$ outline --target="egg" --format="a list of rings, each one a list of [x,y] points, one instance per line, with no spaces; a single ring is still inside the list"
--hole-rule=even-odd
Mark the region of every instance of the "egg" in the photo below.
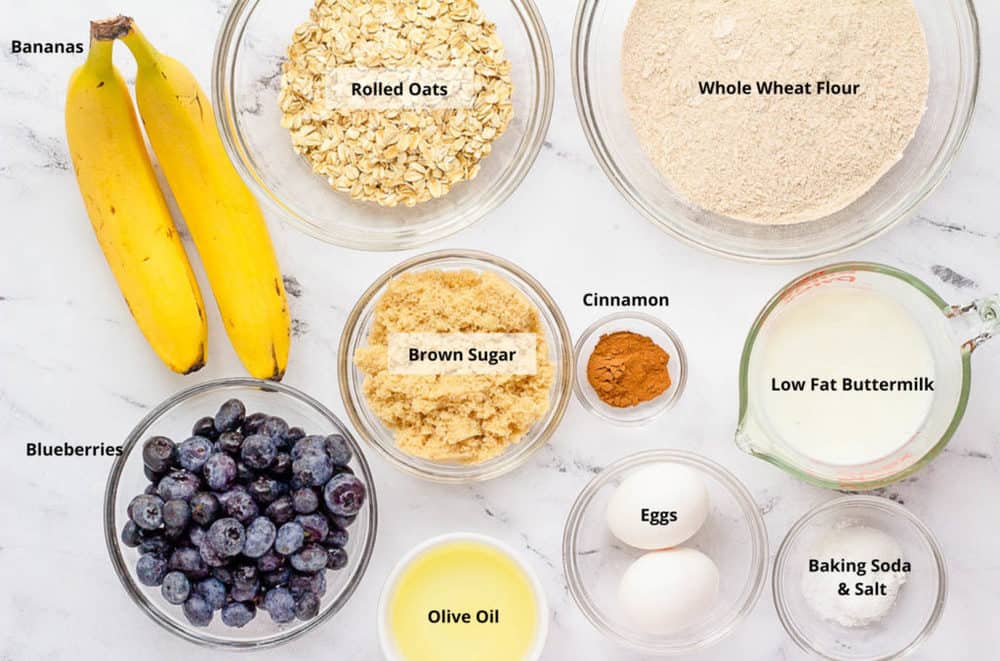
[[[710,613],[717,601],[720,581],[718,568],[710,558],[698,550],[683,547],[648,553],[634,561],[623,574],[619,589],[619,600],[625,620],[644,632],[654,635],[669,635],[697,623]]]
[[[629,546],[645,550],[664,549],[680,545],[692,537],[701,527],[707,518],[709,507],[709,497],[705,482],[697,470],[681,464],[664,462],[640,468],[625,478],[610,499],[607,510],[607,523],[613,535]]]

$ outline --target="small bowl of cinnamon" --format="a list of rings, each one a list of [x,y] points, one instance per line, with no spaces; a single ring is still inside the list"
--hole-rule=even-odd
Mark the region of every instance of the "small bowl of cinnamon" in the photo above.
[[[653,316],[636,312],[620,312],[600,319],[584,331],[575,345],[576,372],[574,392],[585,408],[601,418],[620,425],[638,426],[649,422],[672,407],[683,392],[687,379],[687,357],[679,337],[669,326]]]

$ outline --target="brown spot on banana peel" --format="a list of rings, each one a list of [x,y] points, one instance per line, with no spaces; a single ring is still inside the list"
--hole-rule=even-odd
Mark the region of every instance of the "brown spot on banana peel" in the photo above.
[[[272,342],[271,349],[272,359],[274,366],[274,371],[268,380],[278,381],[280,382],[284,376],[285,370],[280,367],[276,351],[277,350]]]
[[[191,374],[198,371],[204,367],[206,363],[206,348],[204,344],[202,344],[199,356],[195,363],[182,374],[186,375]]]

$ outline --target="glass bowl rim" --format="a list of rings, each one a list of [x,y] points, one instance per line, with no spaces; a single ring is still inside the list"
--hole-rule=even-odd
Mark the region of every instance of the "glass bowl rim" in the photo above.
[[[350,431],[335,414],[317,400],[297,389],[282,383],[246,377],[236,377],[211,380],[180,390],[149,411],[130,431],[123,446],[123,451],[112,464],[106,484],[103,509],[105,542],[111,563],[126,593],[143,612],[165,630],[183,639],[206,648],[249,651],[272,648],[298,638],[326,622],[348,602],[364,577],[372,556],[378,528],[376,488],[368,462]],[[192,626],[180,624],[165,616],[153,605],[132,578],[123,556],[116,526],[116,505],[119,483],[127,461],[148,429],[167,412],[201,394],[229,389],[234,387],[270,391],[292,399],[314,410],[340,431],[348,441],[365,481],[369,521],[358,563],[339,597],[315,618],[270,640],[253,639],[229,641],[203,636]]]
[[[574,381],[574,393],[583,407],[591,413],[604,420],[625,427],[639,427],[654,420],[674,407],[685,391],[688,378],[689,363],[686,350],[678,334],[666,322],[648,313],[626,310],[606,315],[588,326],[579,336],[574,347],[574,361],[577,365]],[[583,348],[601,327],[619,321],[635,320],[650,324],[668,336],[677,351],[670,357],[676,360],[677,370],[671,374],[674,378],[673,391],[669,396],[657,404],[642,417],[631,420],[614,417],[592,405],[586,398],[583,392],[583,371],[580,367],[584,359]]]
[[[982,38],[978,14],[973,0],[954,0],[967,21],[971,34],[971,54],[962,69],[969,69],[971,81],[951,122],[959,129],[949,132],[944,144],[952,143],[946,154],[939,154],[935,161],[935,167],[920,189],[912,188],[895,203],[882,226],[873,228],[853,242],[824,250],[798,250],[796,255],[769,256],[758,250],[751,252],[722,248],[697,240],[675,226],[672,215],[666,220],[649,206],[622,172],[608,147],[594,111],[587,56],[594,26],[594,18],[598,5],[609,0],[579,0],[571,41],[571,78],[577,114],[587,141],[602,171],[625,200],[646,219],[682,243],[719,257],[750,263],[791,264],[838,256],[874,241],[913,216],[925,200],[942,184],[966,142],[978,104],[979,91],[982,84]]]
[[[791,544],[808,524],[818,516],[859,506],[870,511],[876,511],[889,516],[900,517],[919,533],[920,538],[925,541],[934,559],[938,580],[937,596],[930,617],[916,637],[900,650],[892,654],[871,659],[877,661],[904,657],[910,654],[929,638],[939,623],[947,600],[948,588],[947,569],[942,550],[935,535],[918,517],[905,507],[887,498],[871,495],[846,495],[819,504],[808,511],[789,529],[777,550],[772,573],[772,594],[775,608],[785,631],[798,647],[807,653],[819,655],[823,658],[833,658],[815,647],[795,626],[784,596],[784,582],[781,576]]]
[[[535,594],[538,620],[538,628],[535,641],[525,661],[536,661],[541,658],[549,632],[549,607],[548,598],[537,572],[522,553],[500,539],[480,532],[464,531],[457,531],[433,536],[419,543],[410,549],[395,563],[384,582],[376,607],[377,619],[377,632],[381,651],[385,660],[394,658],[389,652],[392,636],[386,629],[385,619],[388,613],[390,592],[398,581],[404,570],[425,553],[438,547],[454,542],[473,542],[488,546],[502,553],[514,562],[526,576]]]
[[[743,482],[724,466],[700,454],[686,450],[660,449],[644,451],[627,456],[608,465],[587,483],[575,500],[565,523],[562,545],[564,574],[571,594],[578,608],[596,629],[615,643],[637,652],[659,656],[675,656],[693,653],[708,648],[729,636],[753,611],[763,591],[767,575],[769,556],[769,549],[766,525],[757,503]],[[580,577],[580,570],[573,550],[585,510],[589,507],[595,495],[615,477],[644,465],[666,461],[692,466],[716,479],[737,502],[742,510],[752,544],[751,570],[746,598],[736,611],[710,635],[694,641],[666,646],[648,646],[631,640],[608,623],[597,607],[592,604]]]
[[[550,37],[544,21],[533,0],[506,0],[518,10],[520,21],[531,47],[529,59],[537,80],[534,85],[535,102],[526,120],[524,134],[509,166],[503,170],[491,196],[474,201],[448,224],[426,229],[418,233],[407,230],[394,234],[373,236],[360,229],[342,230],[337,233],[322,229],[278,198],[256,170],[247,163],[251,160],[233,105],[234,101],[235,70],[240,45],[249,17],[262,0],[234,0],[226,12],[214,46],[211,80],[211,98],[215,114],[215,121],[225,152],[246,185],[284,222],[312,237],[333,245],[356,250],[389,252],[415,248],[455,234],[483,219],[509,199],[519,187],[533,167],[544,144],[552,118],[555,98],[555,66]]]
[[[572,397],[571,393],[575,367],[572,352],[572,341],[567,324],[559,306],[539,281],[519,266],[503,258],[482,251],[446,249],[422,254],[403,261],[383,273],[361,294],[345,323],[338,349],[338,381],[345,409],[349,419],[365,442],[394,467],[417,477],[439,483],[462,484],[492,480],[517,469],[546,444],[561,423]],[[502,271],[527,287],[540,299],[546,309],[539,314],[547,313],[552,319],[555,335],[548,339],[562,373],[561,379],[553,383],[556,395],[549,422],[531,441],[528,449],[516,456],[516,460],[501,461],[486,471],[482,471],[479,465],[440,464],[449,468],[447,473],[436,471],[432,468],[418,465],[408,457],[402,459],[395,456],[384,447],[382,436],[370,429],[359,412],[366,406],[362,397],[355,398],[351,383],[354,366],[349,351],[359,331],[362,315],[391,280],[403,273],[449,260],[458,260],[489,265]]]

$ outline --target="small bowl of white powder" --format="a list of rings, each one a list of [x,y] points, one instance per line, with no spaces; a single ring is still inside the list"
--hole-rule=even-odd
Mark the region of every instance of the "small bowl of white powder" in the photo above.
[[[909,511],[893,501],[873,496],[848,496],[820,505],[802,517],[788,533],[777,553],[772,580],[775,607],[787,632],[803,650],[831,659],[886,659],[909,654],[931,634],[942,614],[947,590],[946,571],[941,551],[931,531]]]

